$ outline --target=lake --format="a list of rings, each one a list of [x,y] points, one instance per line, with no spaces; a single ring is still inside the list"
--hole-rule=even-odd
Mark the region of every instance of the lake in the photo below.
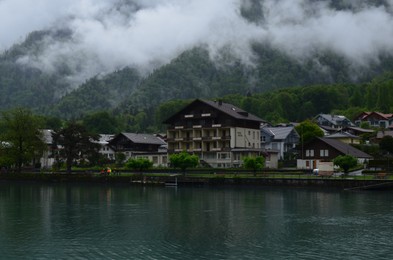
[[[292,188],[242,187],[153,187],[95,184],[63,184],[0,182],[0,259],[392,259],[393,251],[393,192],[357,192]]]

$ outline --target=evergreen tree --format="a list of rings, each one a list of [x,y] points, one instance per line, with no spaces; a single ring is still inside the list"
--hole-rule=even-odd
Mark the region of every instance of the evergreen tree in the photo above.
[[[85,127],[81,124],[74,122],[69,122],[65,127],[53,133],[53,141],[55,146],[58,150],[58,157],[64,159],[66,164],[66,169],[67,173],[71,173],[72,166],[75,161],[81,159],[88,160],[88,158],[96,154],[101,146],[96,142],[99,140],[99,136],[97,134],[93,134],[87,131]]]

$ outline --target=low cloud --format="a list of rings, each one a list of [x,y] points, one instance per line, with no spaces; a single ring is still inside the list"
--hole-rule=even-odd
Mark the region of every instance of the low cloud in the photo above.
[[[136,66],[145,72],[167,63],[181,52],[196,46],[205,46],[213,59],[218,58],[222,48],[230,49],[233,56],[246,64],[252,65],[253,55],[250,44],[256,42],[267,43],[274,47],[299,60],[313,57],[317,52],[330,51],[344,57],[355,66],[367,66],[371,62],[377,62],[380,55],[393,55],[393,0],[386,0],[384,5],[370,5],[366,0],[343,1],[347,8],[335,9],[331,7],[331,1],[313,0],[225,0],[219,1],[201,0],[64,0],[60,2],[49,0],[28,1],[24,0],[0,0],[0,36],[0,50],[8,48],[15,42],[20,42],[30,31],[46,29],[70,29],[72,38],[60,41],[49,36],[42,41],[45,46],[43,53],[32,53],[19,59],[19,63],[37,67],[47,71],[54,71],[62,64],[67,64],[73,72],[69,79],[72,83],[77,84],[94,75],[107,73],[126,66]],[[261,15],[261,20],[245,19],[243,11],[258,11]]]

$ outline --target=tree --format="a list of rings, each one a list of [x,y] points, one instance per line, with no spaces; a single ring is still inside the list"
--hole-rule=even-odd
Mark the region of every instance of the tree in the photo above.
[[[52,134],[55,147],[57,147],[58,151],[58,156],[64,159],[66,164],[66,169],[67,173],[71,173],[71,167],[75,160],[82,159],[84,160],[98,152],[100,145],[96,142],[99,140],[99,136],[96,134],[89,133],[84,126],[78,123],[74,122],[69,122],[65,127],[57,131]]]
[[[99,134],[111,134],[119,132],[120,128],[119,125],[120,125],[117,118],[106,111],[100,111],[102,112],[98,112],[87,115],[83,118],[83,123],[87,129],[91,132]]]
[[[152,167],[153,166],[153,162],[146,158],[137,158],[133,159],[129,159],[125,164],[126,168],[133,169],[139,171],[141,174],[142,172],[142,171],[146,170]]]
[[[334,165],[336,165],[343,169],[343,170],[346,175],[349,171],[349,169],[355,167],[357,164],[357,159],[354,157],[350,155],[339,155],[341,156],[337,156],[333,161]]]
[[[379,146],[381,151],[393,154],[393,137],[391,136],[384,136],[381,140],[379,144]]]
[[[195,155],[192,155],[184,151],[183,152],[176,154],[174,154],[170,155],[169,160],[172,167],[181,169],[183,173],[183,175],[185,175],[186,169],[189,168],[196,167],[199,163],[199,157]]]
[[[115,162],[116,166],[121,167],[124,163],[124,162],[126,159],[126,155],[124,153],[120,152],[116,152],[115,155]]]
[[[298,133],[300,137],[300,142],[302,143],[306,143],[310,141],[316,137],[323,137],[324,135],[323,131],[320,129],[318,125],[308,120],[306,120],[302,122],[297,126],[296,125],[295,129]]]
[[[243,160],[243,166],[248,169],[250,169],[253,171],[254,175],[255,177],[256,175],[257,170],[260,170],[264,168],[265,164],[265,158],[262,156],[257,156],[255,157],[244,157]]]
[[[18,172],[20,172],[23,165],[31,163],[40,158],[46,147],[44,142],[42,133],[40,129],[42,125],[41,121],[29,110],[21,108],[16,109],[1,113],[2,117],[0,121],[0,153],[3,163],[16,166]]]

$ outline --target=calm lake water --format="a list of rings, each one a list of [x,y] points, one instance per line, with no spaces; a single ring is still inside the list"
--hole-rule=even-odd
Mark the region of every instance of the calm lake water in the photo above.
[[[393,259],[393,194],[389,192],[352,192],[307,190],[292,188],[269,188],[179,187],[175,188],[104,185],[65,184],[0,183],[0,259],[368,259]]]

